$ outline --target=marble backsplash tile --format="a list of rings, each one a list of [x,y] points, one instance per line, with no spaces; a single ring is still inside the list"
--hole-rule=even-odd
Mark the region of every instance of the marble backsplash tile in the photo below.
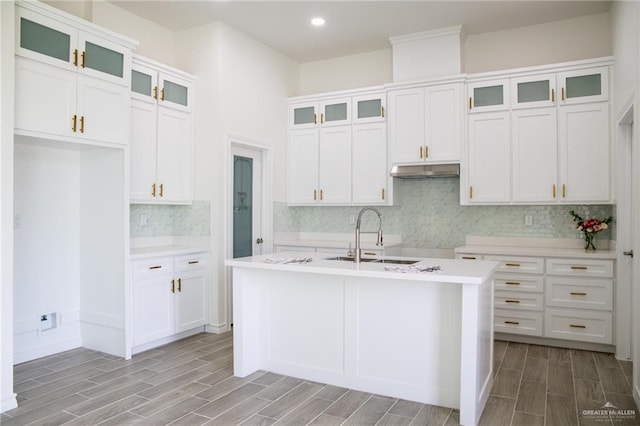
[[[453,248],[464,244],[466,235],[510,237],[554,238],[581,238],[568,211],[576,210],[583,218],[615,216],[615,205],[603,205],[479,206],[459,206],[459,178],[440,178],[423,180],[402,180],[397,187],[400,192],[401,206],[376,208],[383,214],[385,232],[402,235],[403,246],[419,248]],[[346,233],[354,231],[354,225],[349,223],[349,215],[357,215],[361,207],[288,207],[286,203],[278,202],[274,204],[274,232],[313,232]],[[363,218],[363,230],[377,230],[377,217],[368,212]],[[598,237],[602,239],[615,239],[615,224],[609,230],[601,232]],[[532,215],[533,225],[525,225],[525,215]]]
[[[157,205],[135,204],[130,204],[130,238],[173,236],[186,236],[203,237],[210,236],[210,201],[195,201],[190,205]],[[140,223],[140,215],[146,215],[147,219],[147,225],[143,227]]]

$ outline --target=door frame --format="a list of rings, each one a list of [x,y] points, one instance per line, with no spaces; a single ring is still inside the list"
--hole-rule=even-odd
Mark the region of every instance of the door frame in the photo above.
[[[226,138],[226,149],[224,195],[224,259],[233,259],[233,228],[232,224],[233,216],[233,174],[234,148],[241,148],[255,151],[257,155],[261,157],[262,171],[260,178],[261,186],[261,194],[262,216],[261,225],[264,243],[263,253],[270,253],[273,249],[273,223],[272,182],[273,170],[271,146],[265,142],[251,139],[243,136],[227,133]],[[230,267],[224,266],[224,283],[223,296],[225,313],[224,314],[227,329],[231,329],[232,321],[232,300],[231,296],[232,272]]]
[[[635,96],[631,95],[623,106],[620,113],[616,119],[616,136],[617,144],[616,148],[617,163],[616,190],[617,196],[616,229],[618,230],[616,238],[616,298],[615,309],[616,315],[615,334],[616,358],[621,359],[631,359],[634,351],[633,346],[637,344],[638,330],[633,330],[636,319],[632,313],[631,298],[638,296],[633,294],[632,271],[632,261],[622,253],[632,248],[635,238],[627,232],[619,231],[632,229],[633,218],[630,216],[633,209],[632,186],[631,181],[632,164],[634,160],[631,156],[632,152],[637,156],[640,152],[640,147],[632,138],[631,127],[634,122],[635,108],[634,110]],[[639,229],[633,231],[638,234]]]

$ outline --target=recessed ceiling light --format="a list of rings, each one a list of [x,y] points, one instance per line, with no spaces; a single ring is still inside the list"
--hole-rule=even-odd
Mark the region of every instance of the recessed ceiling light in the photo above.
[[[323,26],[325,23],[325,19],[321,17],[315,17],[311,19],[311,24],[315,26]]]

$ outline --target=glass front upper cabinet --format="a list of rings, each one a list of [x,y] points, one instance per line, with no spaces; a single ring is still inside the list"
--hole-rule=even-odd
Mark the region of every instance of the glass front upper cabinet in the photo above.
[[[289,124],[291,129],[300,129],[317,127],[320,119],[318,112],[318,102],[305,102],[303,103],[289,104]]]
[[[477,112],[498,111],[508,109],[509,93],[509,89],[508,80],[501,80],[487,81],[472,83],[468,84],[468,103],[467,108],[470,113]]]
[[[560,104],[570,104],[590,102],[604,101],[608,100],[608,67],[598,67],[589,69],[566,72],[558,74],[558,84],[560,92]]]
[[[531,76],[521,77],[511,79],[511,105],[513,109],[520,108],[547,107],[556,105],[557,98],[556,87],[556,79],[555,74],[543,74]]]
[[[16,54],[28,58],[62,68],[121,84],[128,84],[128,65],[130,61],[130,49],[90,33],[80,31],[74,27],[31,11],[18,7],[16,11]]]
[[[355,110],[352,120],[355,123],[386,121],[386,97],[384,93],[371,93],[373,94],[359,96],[352,98],[352,105],[354,112]]]
[[[158,95],[159,104],[165,106],[185,111],[191,111],[193,89],[192,84],[179,78],[180,77],[168,74],[160,73],[158,79],[159,84],[158,89]]]
[[[323,126],[327,126],[347,124],[351,124],[351,101],[349,97],[345,99],[335,99],[324,101],[320,103],[320,124]]]

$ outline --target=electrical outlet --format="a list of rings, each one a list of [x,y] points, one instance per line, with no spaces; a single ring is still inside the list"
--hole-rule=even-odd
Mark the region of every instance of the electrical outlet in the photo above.
[[[148,219],[146,214],[140,214],[139,221],[139,225],[144,227],[148,225]]]
[[[350,216],[349,214],[349,224],[355,224],[356,222],[356,215],[351,214]]]
[[[21,214],[16,213],[14,216],[14,228],[15,230],[22,229],[22,219]]]
[[[533,220],[532,215],[528,214],[526,215],[525,216],[525,225],[527,226],[531,226],[533,224]]]

